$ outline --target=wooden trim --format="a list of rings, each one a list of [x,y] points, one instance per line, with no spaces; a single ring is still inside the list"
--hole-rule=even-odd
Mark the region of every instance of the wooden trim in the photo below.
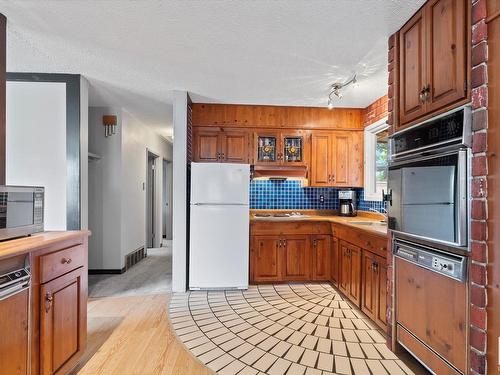
[[[2,14],[0,14],[0,185],[5,185],[6,181],[6,28],[7,18]]]
[[[500,17],[500,9],[499,9],[486,19],[486,23],[490,23],[491,22],[497,18]]]

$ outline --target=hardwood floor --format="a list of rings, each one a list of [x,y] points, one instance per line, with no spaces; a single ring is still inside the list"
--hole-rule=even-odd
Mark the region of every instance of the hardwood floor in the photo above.
[[[164,293],[154,295],[119,297],[113,297],[90,299],[88,307],[88,347],[80,366],[72,373],[77,375],[118,374],[174,374],[181,375],[188,374],[199,375],[214,374],[190,355],[176,338],[170,328],[167,316],[167,306],[171,295]]]

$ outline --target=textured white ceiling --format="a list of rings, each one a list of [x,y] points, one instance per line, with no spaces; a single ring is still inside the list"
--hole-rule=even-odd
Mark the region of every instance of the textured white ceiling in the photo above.
[[[420,7],[424,0],[304,0],[176,1],[74,0],[70,1],[14,0],[0,0],[0,12],[8,16],[8,71],[81,73],[91,81],[91,104],[121,106],[142,122],[152,126],[165,136],[170,134],[172,113],[172,89],[188,90],[194,102],[208,102],[319,106],[325,106],[329,87],[333,82],[346,79],[354,72],[358,73],[359,87],[347,89],[339,107],[364,107],[386,92],[387,37],[396,30]]]

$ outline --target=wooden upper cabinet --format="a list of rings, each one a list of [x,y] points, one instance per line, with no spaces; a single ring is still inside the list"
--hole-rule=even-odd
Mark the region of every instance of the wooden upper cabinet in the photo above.
[[[330,134],[324,133],[313,133],[311,140],[311,159],[310,170],[311,180],[310,182],[312,186],[330,186],[332,182],[331,181],[332,157],[331,153],[332,149],[331,142],[331,138]]]
[[[193,140],[194,148],[193,146],[194,160],[196,162],[219,162],[220,156],[220,150],[219,131],[212,129],[194,129],[193,134]]]
[[[241,131],[229,130],[231,131],[225,131],[220,135],[221,151],[221,161],[229,163],[248,163],[248,146],[249,136],[247,132]]]
[[[311,139],[310,180],[311,186],[360,187],[363,185],[363,132],[355,131],[335,131],[333,132],[313,132]]]
[[[468,96],[467,88],[469,59],[467,46],[469,33],[468,29],[466,0],[429,0],[422,9],[415,14],[403,27],[399,33],[399,128],[411,123],[421,118],[441,110],[450,109],[454,104],[461,105]]]
[[[429,91],[427,102],[427,112],[432,112],[466,97],[466,55],[467,51],[466,24],[466,6],[464,0],[432,0],[426,5],[427,45],[427,72]]]
[[[400,101],[400,124],[405,124],[423,115],[426,109],[423,93],[426,85],[425,56],[425,37],[424,12],[421,10],[415,14],[412,18],[400,31],[400,60],[399,64],[400,68],[400,91],[399,95]]]
[[[269,130],[259,130],[254,133],[254,152],[253,164],[258,165],[300,166],[307,165],[308,147],[307,131],[301,130],[277,131]]]
[[[226,130],[205,128],[195,128],[193,132],[193,140],[194,162],[215,162],[238,163],[248,163],[248,151],[249,133],[244,130],[234,130],[230,129]]]
[[[333,158],[332,162],[333,168],[331,177],[336,186],[350,186],[350,178],[349,161],[351,146],[351,135],[347,133],[341,133],[332,135]]]

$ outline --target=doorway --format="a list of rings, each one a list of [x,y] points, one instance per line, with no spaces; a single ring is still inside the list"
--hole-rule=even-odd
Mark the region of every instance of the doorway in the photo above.
[[[156,201],[156,160],[159,156],[147,150],[147,165],[146,188],[146,248],[154,248],[156,239],[156,215],[155,211]]]

